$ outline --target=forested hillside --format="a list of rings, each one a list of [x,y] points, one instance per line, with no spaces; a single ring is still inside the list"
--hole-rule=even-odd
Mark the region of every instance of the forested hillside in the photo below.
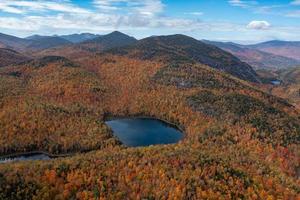
[[[119,55],[127,55],[127,56],[144,60],[156,60],[164,62],[177,64],[178,63],[198,63],[210,66],[210,67],[224,71],[237,77],[241,79],[246,80],[253,82],[260,82],[259,78],[251,66],[247,64],[242,62],[236,57],[231,54],[224,51],[214,46],[206,44],[202,42],[196,40],[190,37],[182,35],[173,35],[169,36],[165,36],[151,37],[141,40],[136,44],[124,48],[114,49],[109,52]]]
[[[292,103],[300,110],[300,68],[298,67],[297,67],[285,70],[280,70],[276,72],[278,79],[282,80],[282,84],[277,87],[272,88],[272,93],[275,95],[288,99]]]
[[[0,164],[0,199],[140,199],[299,199],[300,123],[299,112],[286,100],[269,94],[258,88],[259,79],[251,67],[230,54],[212,46],[199,42],[194,43],[194,39],[180,35],[165,37],[154,37],[143,40],[131,45],[76,57],[72,59],[56,56],[47,56],[23,63],[5,67],[0,69],[0,155],[40,150],[54,154],[71,153],[71,156],[47,161],[30,161]],[[106,116],[147,116],[165,120],[182,128],[185,136],[178,144],[131,148],[126,147],[113,135],[111,130],[104,122]]]
[[[30,58],[21,54],[22,53],[17,52],[13,50],[9,49],[0,48],[0,67],[3,67],[8,65],[22,63],[22,62],[30,60]]]

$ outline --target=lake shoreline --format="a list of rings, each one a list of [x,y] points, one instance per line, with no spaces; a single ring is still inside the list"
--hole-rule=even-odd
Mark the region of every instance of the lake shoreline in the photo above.
[[[175,123],[159,118],[155,116],[151,116],[142,114],[130,115],[113,115],[110,113],[105,113],[102,117],[103,122],[111,121],[119,119],[149,119],[156,120],[160,121],[169,126],[176,129],[182,133],[183,135],[183,139],[182,137],[181,141],[185,139],[186,135],[186,134],[183,127]],[[32,156],[40,154],[47,156],[51,159],[59,158],[63,158],[72,156],[78,153],[79,154],[91,151],[95,150],[94,149],[90,149],[92,150],[80,151],[72,153],[57,154],[53,154],[45,151],[41,151],[37,150],[38,151],[19,152],[2,155],[0,155],[0,161],[2,160],[11,159],[23,156],[25,157],[28,156]],[[121,141],[122,145],[127,148],[131,148],[124,146]]]
[[[75,155],[75,153],[61,154],[52,154],[45,151],[30,151],[28,152],[24,152],[14,153],[3,155],[0,156],[0,160],[11,159],[18,157],[25,156],[23,157],[30,156],[41,154],[48,156],[51,159],[67,157],[74,155]]]
[[[174,128],[175,128],[183,133],[183,134],[185,138],[186,134],[184,127],[173,122],[168,121],[157,117],[155,116],[143,115],[144,114],[128,115],[124,116],[120,115],[113,115],[110,113],[105,113],[103,119],[104,122],[109,121],[120,119],[148,119],[157,120],[162,122]]]
[[[124,115],[114,115],[110,113],[104,113],[102,120],[106,123],[107,122],[111,122],[111,121],[128,119],[131,120],[137,119],[148,120],[153,120],[158,121],[162,123],[166,126],[174,129],[181,133],[182,136],[181,137],[177,142],[172,143],[168,143],[162,144],[164,143],[159,144],[159,143],[152,145],[165,145],[177,143],[181,143],[183,141],[187,138],[187,134],[183,125],[182,127],[179,123],[171,122],[167,120],[154,116],[142,114]],[[127,148],[133,148],[144,147],[142,146],[130,146],[126,145],[121,141],[122,144]],[[144,146],[145,147],[148,145]]]

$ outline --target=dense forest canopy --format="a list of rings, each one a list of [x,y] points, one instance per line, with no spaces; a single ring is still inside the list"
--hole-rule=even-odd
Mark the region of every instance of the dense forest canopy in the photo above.
[[[43,151],[53,154],[72,154],[73,156],[45,161],[31,161],[15,163],[0,164],[0,199],[177,199],[298,199],[300,191],[300,145],[300,119],[299,111],[285,99],[267,93],[261,85],[260,79],[251,67],[229,53],[223,51],[218,48],[201,42],[194,44],[193,39],[185,36],[153,37],[140,41],[115,33],[114,35],[127,40],[120,48],[113,45],[111,49],[99,50],[86,48],[90,42],[94,45],[99,40],[103,46],[103,40],[94,38],[77,51],[77,44],[32,54],[33,59],[0,68],[0,155],[33,151]],[[178,144],[131,148],[126,147],[113,135],[111,129],[103,122],[107,115],[116,116],[149,116],[165,120],[182,127],[185,137]]]

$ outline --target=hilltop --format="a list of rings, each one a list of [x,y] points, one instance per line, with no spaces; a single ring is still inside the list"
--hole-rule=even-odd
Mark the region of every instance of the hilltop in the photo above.
[[[164,36],[150,37],[139,41],[135,44],[130,46],[110,51],[111,53],[119,55],[126,55],[130,57],[142,59],[147,60],[156,60],[169,63],[199,63],[204,64],[216,69],[226,72],[239,78],[253,82],[260,82],[259,78],[251,66],[243,62],[242,62],[231,54],[224,51],[212,45],[209,45],[187,36],[181,35],[173,35],[169,36]]]
[[[88,49],[92,51],[100,51],[107,50],[112,48],[124,46],[133,44],[137,42],[137,40],[133,37],[131,37],[123,33],[116,31],[106,35],[100,36],[90,40],[85,41],[79,44],[80,46]]]
[[[81,42],[76,42],[75,44],[71,45],[60,46],[52,48],[49,48],[39,52],[35,52],[34,55],[39,57],[44,56],[50,55],[59,56],[63,56],[67,57],[71,59],[75,59],[79,57],[84,57],[98,53],[107,50],[114,48],[130,45],[136,43],[137,41],[136,39],[123,33],[116,31],[105,35],[97,36],[99,35],[91,35],[92,39],[85,39]],[[72,34],[71,37],[73,37]]]

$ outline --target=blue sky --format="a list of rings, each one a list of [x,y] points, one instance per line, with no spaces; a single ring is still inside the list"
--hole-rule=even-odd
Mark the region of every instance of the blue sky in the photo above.
[[[163,35],[180,33],[192,36],[198,39],[204,39],[226,41],[232,41],[244,43],[253,43],[263,41],[276,39],[285,40],[300,40],[300,0],[183,0],[0,0],[0,32],[23,37],[35,34],[51,35],[58,34],[64,34],[88,32],[102,34],[117,30],[121,31],[139,38],[155,35]]]

